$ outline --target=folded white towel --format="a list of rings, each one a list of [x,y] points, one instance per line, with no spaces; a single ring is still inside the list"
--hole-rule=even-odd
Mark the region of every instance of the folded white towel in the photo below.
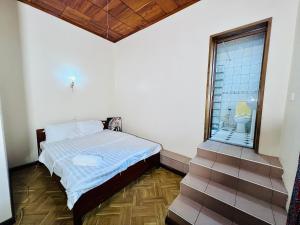
[[[72,159],[72,161],[74,165],[83,166],[100,166],[103,161],[102,157],[97,155],[84,154],[80,154],[76,156]]]

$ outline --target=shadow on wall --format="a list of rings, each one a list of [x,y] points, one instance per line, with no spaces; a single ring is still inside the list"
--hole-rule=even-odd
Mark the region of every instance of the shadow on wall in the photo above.
[[[18,11],[17,1],[13,0],[1,0],[0,3],[0,95],[2,103],[4,125],[4,129],[9,166],[12,167],[32,161],[29,148],[28,119],[25,89],[23,73],[22,50],[20,38],[20,31]]]

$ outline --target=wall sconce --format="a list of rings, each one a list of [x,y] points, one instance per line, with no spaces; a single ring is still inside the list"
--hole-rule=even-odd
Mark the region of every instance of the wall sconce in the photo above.
[[[69,77],[71,84],[70,82],[70,87],[72,90],[73,93],[75,85],[76,77],[75,76],[71,76]]]

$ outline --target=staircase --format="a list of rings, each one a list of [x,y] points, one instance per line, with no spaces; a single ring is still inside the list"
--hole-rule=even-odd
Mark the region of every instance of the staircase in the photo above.
[[[179,195],[170,206],[166,220],[167,225],[271,225],[285,225],[287,216],[285,208],[288,196],[287,192],[282,180],[283,169],[278,159],[274,157],[265,156],[257,154],[251,149],[210,141],[206,141],[198,147],[196,157],[191,160],[190,165],[189,172],[181,182]]]

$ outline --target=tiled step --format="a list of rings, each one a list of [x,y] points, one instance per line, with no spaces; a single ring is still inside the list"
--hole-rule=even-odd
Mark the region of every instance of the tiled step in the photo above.
[[[184,195],[179,195],[172,204],[169,208],[168,216],[166,221],[168,225],[233,225],[232,221],[203,206],[192,200],[183,196]]]
[[[211,210],[205,207],[202,207],[201,212],[200,212],[196,222],[195,225],[233,225],[233,222]]]
[[[274,204],[281,207],[285,207],[287,201],[288,195],[281,178],[277,178],[271,177],[268,173],[260,172],[265,169],[258,166],[253,167],[240,159],[225,155],[221,154],[216,154],[216,158],[212,158],[211,155],[199,155],[198,153],[197,157],[193,158],[190,163],[190,173],[196,175],[200,176],[207,179],[211,179],[214,181],[250,195],[263,200]]]
[[[167,219],[167,221],[170,220],[170,225],[172,224],[189,225],[194,225],[196,221],[200,211],[202,207],[200,204],[188,198],[183,196],[180,194],[172,203],[169,208]]]
[[[181,194],[189,199],[192,199],[200,205],[204,206],[218,214],[223,216],[240,224],[249,225],[284,225],[286,220],[286,213],[284,209],[270,203],[258,199],[237,190],[205,178],[189,174],[181,181]]]
[[[257,154],[251,149],[230,145],[212,141],[207,141],[199,146],[197,150],[197,156],[190,161],[189,173],[182,181],[180,186],[181,190],[181,194],[170,207],[168,217],[172,218],[177,223],[170,223],[175,225],[179,224],[210,225],[216,224],[233,225],[239,224],[248,225],[285,225],[287,216],[285,208],[288,196],[286,189],[282,181],[283,170],[278,158],[261,155]],[[197,218],[196,217],[197,211],[199,211]]]
[[[233,159],[240,159],[242,164],[247,164],[251,168],[256,168],[256,172],[267,174],[274,178],[281,178],[283,173],[283,169],[281,164],[277,157],[266,156],[255,153],[253,149],[245,148],[208,140],[208,141],[204,142],[198,146],[197,151],[197,155],[201,156],[215,160],[218,155],[223,155],[229,157]]]
[[[170,168],[172,168],[185,174],[188,173],[189,165],[189,161],[192,159],[167,150],[162,150],[160,153],[160,163]]]

